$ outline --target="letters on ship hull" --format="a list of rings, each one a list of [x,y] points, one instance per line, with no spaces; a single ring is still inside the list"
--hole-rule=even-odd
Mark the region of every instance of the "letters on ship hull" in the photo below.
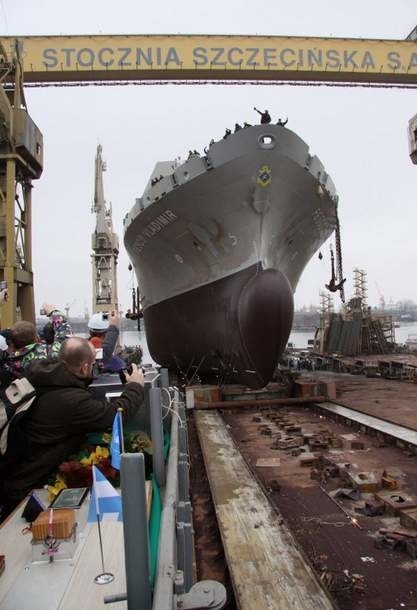
[[[334,186],[318,158],[310,155],[307,145],[294,133],[282,126],[269,124],[243,128],[211,145],[203,157],[194,152],[185,163],[165,162],[157,164],[143,195],[125,218],[125,244],[139,282],[149,352],[158,364],[181,371],[189,380],[195,373],[201,378],[216,378],[223,382],[236,382],[255,388],[264,386],[271,378],[288,339],[293,320],[293,295],[302,271],[314,253],[333,231],[336,225],[337,199]]]

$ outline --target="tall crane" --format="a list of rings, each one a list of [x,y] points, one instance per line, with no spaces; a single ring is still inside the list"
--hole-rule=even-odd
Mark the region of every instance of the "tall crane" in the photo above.
[[[91,212],[96,214],[96,226],[92,238],[92,286],[93,290],[92,307],[93,312],[99,312],[118,311],[117,276],[117,266],[119,250],[119,238],[113,230],[112,207],[106,203],[104,196],[103,173],[106,169],[106,165],[102,158],[102,146],[98,144],[95,162],[95,182],[94,201]]]
[[[23,88],[23,71],[19,44],[12,44],[7,51],[4,45],[0,43],[0,281],[5,282],[8,290],[8,300],[0,307],[1,327],[10,327],[16,320],[23,319],[35,322],[32,262],[32,245],[31,236],[32,214],[32,181],[40,177],[43,165],[43,139],[41,133],[28,114]]]

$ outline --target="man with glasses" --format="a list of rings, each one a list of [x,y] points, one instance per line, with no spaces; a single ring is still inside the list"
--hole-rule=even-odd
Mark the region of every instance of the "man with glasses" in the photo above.
[[[88,387],[93,380],[93,369],[95,361],[95,349],[88,340],[77,337],[72,337],[64,340],[57,360],[35,360],[29,367],[26,376],[36,389],[37,397],[23,421],[23,430],[24,446],[20,446],[18,452],[6,457],[0,468],[0,500],[3,504],[3,518],[34,488],[45,485],[50,475],[54,473],[62,462],[78,450],[88,432],[105,431],[111,428],[117,410],[120,406],[123,410],[124,423],[128,422],[144,404],[144,376],[142,370],[132,364],[132,374],[125,373],[127,382],[120,397],[110,403],[105,399],[96,399]]]

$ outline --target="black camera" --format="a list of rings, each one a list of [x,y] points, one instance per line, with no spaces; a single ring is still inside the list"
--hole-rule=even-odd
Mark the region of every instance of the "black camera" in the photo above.
[[[127,381],[125,373],[126,371],[128,375],[131,375],[133,371],[133,368],[131,364],[128,364],[125,369],[120,370],[119,373],[120,380],[122,384],[125,384]]]
[[[108,320],[109,314],[107,312],[103,312],[102,315],[102,319],[104,320]]]

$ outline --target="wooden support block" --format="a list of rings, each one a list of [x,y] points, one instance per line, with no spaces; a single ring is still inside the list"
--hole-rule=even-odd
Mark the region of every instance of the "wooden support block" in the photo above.
[[[417,508],[409,508],[400,510],[399,517],[400,515],[400,522],[404,527],[417,529]]]
[[[301,454],[299,461],[300,465],[303,466],[311,466],[316,465],[319,459],[314,453],[306,453],[302,455]]]

